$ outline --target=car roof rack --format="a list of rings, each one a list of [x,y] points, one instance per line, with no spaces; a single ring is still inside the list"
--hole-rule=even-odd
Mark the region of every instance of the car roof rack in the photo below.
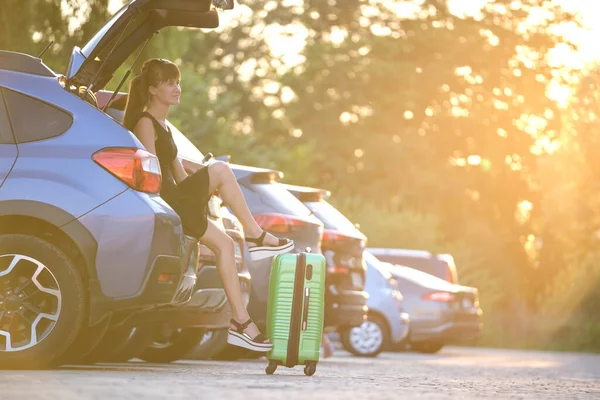
[[[37,58],[27,54],[19,53],[10,51],[0,50],[0,70],[6,70],[36,75],[51,77],[56,77],[56,74],[48,67],[44,64],[40,58]]]

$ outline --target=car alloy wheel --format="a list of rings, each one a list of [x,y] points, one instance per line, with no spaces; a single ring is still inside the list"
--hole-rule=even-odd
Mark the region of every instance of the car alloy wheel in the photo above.
[[[62,296],[56,277],[43,263],[33,258],[19,254],[0,255],[0,351],[11,352],[21,351],[35,346],[47,337],[53,330],[59,318],[62,305]]]
[[[363,322],[360,326],[351,328],[349,334],[349,341],[352,347],[360,354],[368,354],[377,353],[383,344],[383,332],[381,326],[370,320],[368,320]]]

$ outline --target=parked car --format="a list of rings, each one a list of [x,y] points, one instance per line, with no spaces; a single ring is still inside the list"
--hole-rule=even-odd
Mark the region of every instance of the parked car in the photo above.
[[[434,254],[428,251],[407,249],[381,248],[368,248],[367,250],[381,261],[410,267],[432,275],[451,283],[458,284],[458,277],[454,259],[451,254]]]
[[[381,266],[379,261],[365,250],[364,258],[367,265],[367,277],[365,289],[369,295],[369,300],[367,304],[369,308],[369,314],[367,320],[361,326],[348,329],[341,338],[344,347],[354,355],[366,357],[375,357],[382,351],[400,347],[406,343],[410,329],[410,318],[404,307],[404,299],[398,288],[398,284],[387,269]]]
[[[359,229],[334,207],[326,201],[330,193],[324,190],[300,186],[284,185],[285,188],[304,204],[325,226],[321,247],[327,263],[327,285],[329,289],[326,293],[325,326],[329,327],[333,326],[338,328],[345,346],[349,343],[348,339],[351,328],[361,326],[367,318],[368,302],[368,296],[365,290],[366,266],[363,259],[363,254],[366,244],[367,238]]]
[[[405,343],[409,333],[410,325],[409,315],[405,312],[403,296],[398,289],[397,283],[387,268],[381,266],[379,261],[366,251],[364,257],[367,266],[366,277],[366,290],[369,295],[367,306],[369,310],[368,319],[360,326],[346,330],[340,338],[344,347],[354,355],[368,357],[375,357],[382,351],[392,348],[398,348]]]
[[[323,225],[318,219],[310,215],[310,211],[278,182],[284,177],[282,172],[274,170],[231,164],[232,169],[236,177],[249,208],[258,224],[265,230],[278,237],[286,237],[295,241],[295,252],[305,251],[307,248],[316,253],[321,253],[321,239],[323,231]],[[253,285],[249,307],[249,313],[262,331],[266,326],[266,319],[268,292],[268,285],[272,259],[266,259],[252,262],[250,267],[253,280]]]
[[[195,283],[195,262],[182,256],[184,248],[193,249],[193,241],[185,242],[179,217],[158,195],[161,179],[157,158],[145,151],[135,137],[96,107],[93,92],[104,87],[117,69],[139,45],[164,26],[185,26],[210,28],[218,26],[218,13],[209,11],[212,3],[207,0],[171,3],[139,0],[127,3],[83,48],[74,48],[66,75],[56,74],[37,57],[0,50],[0,216],[0,368],[28,368],[49,367],[73,361],[92,350],[110,326],[145,310],[185,303],[190,299]]]
[[[404,266],[396,266],[386,263],[382,263],[389,271],[396,280],[398,288],[403,295],[405,308],[411,319],[409,342],[413,350],[425,353],[435,353],[441,350],[446,344],[458,341],[470,341],[480,336],[483,325],[481,320],[482,312],[479,303],[478,289],[450,283],[434,276],[415,269]]]
[[[171,362],[182,358],[195,349],[205,337],[207,330],[211,330],[211,340],[203,342],[203,350],[211,353],[227,346],[227,330],[231,316],[226,295],[217,271],[215,254],[207,247],[200,243],[196,277],[197,281],[191,301],[183,307],[172,309],[165,309],[160,312],[149,312],[132,318],[109,331],[103,340],[87,358],[87,362],[104,361],[124,361],[136,357],[151,362]],[[234,241],[236,263],[245,304],[249,302],[250,275],[246,267],[243,249],[245,245],[243,230],[236,217],[223,207],[221,199],[217,196],[210,196],[208,211],[208,218],[227,233]],[[178,154],[189,173],[198,167],[205,157],[174,125],[167,121],[178,148]],[[127,99],[127,93],[117,93],[106,112],[119,122],[123,122],[123,112]],[[113,93],[100,90],[96,95],[99,106],[103,108]]]

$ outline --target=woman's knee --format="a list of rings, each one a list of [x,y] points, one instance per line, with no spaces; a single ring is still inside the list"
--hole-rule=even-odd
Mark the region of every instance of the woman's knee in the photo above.
[[[216,253],[217,256],[224,254],[234,254],[234,243],[233,239],[229,236],[225,234],[224,235],[216,244],[212,250]]]
[[[233,173],[231,170],[230,166],[226,163],[222,161],[215,161],[208,166],[209,170],[209,174],[211,178],[218,178],[219,181],[223,181],[229,178],[233,177]]]

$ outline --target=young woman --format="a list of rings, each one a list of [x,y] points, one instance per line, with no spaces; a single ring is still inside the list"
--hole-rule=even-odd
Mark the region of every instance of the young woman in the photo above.
[[[208,200],[211,194],[218,190],[224,202],[231,208],[242,224],[245,232],[251,258],[255,260],[290,252],[294,247],[293,241],[286,239],[279,239],[261,229],[252,217],[235,177],[228,164],[223,162],[213,162],[190,175],[187,174],[177,156],[177,148],[166,122],[167,114],[171,106],[179,104],[181,93],[179,68],[174,63],[161,59],[150,59],[144,63],[141,74],[131,80],[130,89],[123,124],[134,133],[148,151],[158,156],[162,174],[161,197],[179,214],[186,234],[197,238],[216,253],[217,259],[217,268],[230,304],[233,316],[228,334],[228,343],[256,351],[267,352],[273,346],[252,321],[243,303],[234,257],[234,244],[232,239],[207,218]]]

